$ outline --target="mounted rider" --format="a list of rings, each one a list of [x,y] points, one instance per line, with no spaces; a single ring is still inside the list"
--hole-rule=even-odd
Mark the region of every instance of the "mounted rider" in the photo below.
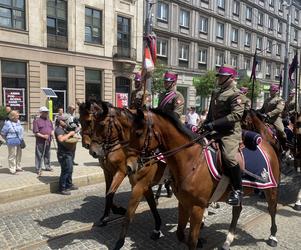
[[[212,94],[208,115],[204,123],[203,128],[208,131],[216,131],[218,138],[220,141],[220,145],[223,163],[227,169],[231,182],[233,191],[230,194],[228,201],[229,205],[237,206],[241,203],[243,194],[242,187],[241,171],[238,163],[236,159],[236,155],[239,148],[239,144],[242,140],[241,120],[244,112],[244,102],[239,90],[236,87],[236,79],[238,75],[235,69],[229,65],[223,65],[219,70],[217,74],[218,79],[217,82],[219,86]]]
[[[282,115],[283,119],[286,119],[292,116],[295,112],[295,96],[296,92],[295,89],[292,89],[290,92],[289,97],[285,104],[284,111],[283,109]]]
[[[177,116],[180,119],[184,109],[184,103],[185,101],[183,95],[178,91],[176,91],[176,84],[178,75],[170,72],[166,72],[164,75],[164,87],[166,91],[160,94],[159,97],[159,101],[158,108],[161,109],[166,112],[174,112]]]
[[[240,87],[240,92],[243,99],[243,103],[245,103],[245,110],[250,110],[251,108],[251,99],[247,97],[248,91],[249,91],[248,87]]]
[[[261,113],[265,115],[265,120],[270,124],[274,125],[275,128],[277,132],[277,135],[282,146],[285,146],[286,142],[286,135],[284,131],[284,126],[281,117],[281,115],[284,109],[285,103],[283,99],[279,96],[280,89],[279,85],[273,83],[270,87],[270,97],[265,100],[262,107],[259,111]]]
[[[142,78],[141,74],[137,72],[135,75],[134,82],[135,80],[135,90],[132,91],[131,96],[131,102],[129,107],[130,109],[134,109],[141,108],[143,105],[143,96],[144,90],[142,82]],[[150,93],[146,90],[145,92],[146,98],[145,96],[145,101],[146,103],[150,103],[151,101],[151,97]]]

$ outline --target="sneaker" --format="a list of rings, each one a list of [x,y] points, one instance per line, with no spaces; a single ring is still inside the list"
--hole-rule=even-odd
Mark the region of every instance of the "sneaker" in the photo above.
[[[71,191],[80,189],[76,186],[74,185],[73,185],[72,186],[66,189],[66,190]]]
[[[19,169],[16,169],[16,171],[21,172],[25,171],[21,168],[17,168]]]
[[[59,192],[60,194],[65,195],[71,195],[71,192],[67,190],[63,190]]]
[[[75,162],[73,162],[74,167],[75,166],[78,166],[79,164]]]

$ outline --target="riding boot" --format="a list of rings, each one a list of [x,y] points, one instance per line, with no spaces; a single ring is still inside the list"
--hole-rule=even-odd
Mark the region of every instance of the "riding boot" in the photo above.
[[[234,166],[236,167],[232,167],[228,168],[229,170],[230,175],[229,175],[233,189],[230,193],[228,200],[228,204],[232,205],[233,206],[238,206],[241,204],[243,195],[242,186],[241,171],[239,165]]]

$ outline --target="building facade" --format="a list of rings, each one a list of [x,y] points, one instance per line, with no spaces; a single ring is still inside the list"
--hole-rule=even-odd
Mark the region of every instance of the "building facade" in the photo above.
[[[65,109],[70,104],[75,104],[76,100],[82,101],[89,98],[98,98],[120,105],[126,105],[131,89],[133,73],[142,60],[142,49],[143,17],[143,1],[129,0],[28,0],[0,0],[0,84],[1,90],[0,103],[20,110],[23,121],[30,122],[40,106],[45,105],[46,97],[40,89],[44,87],[52,88],[59,98],[53,98],[54,114],[60,107]]]
[[[240,73],[250,75],[254,53],[257,51],[259,62],[257,68],[257,77],[263,84],[263,90],[267,90],[271,82],[279,82],[280,73],[283,67],[285,52],[287,10],[281,0],[159,0],[154,10],[154,31],[158,36],[157,49],[159,61],[179,74],[179,80],[178,85],[187,100],[186,106],[194,106],[196,102],[193,84],[193,77],[203,74],[208,70],[214,70],[226,63],[237,67]],[[290,14],[292,18],[291,33],[291,43],[289,63],[297,52],[300,56],[301,34],[301,1],[293,1]],[[256,105],[260,106],[267,92],[263,91]]]

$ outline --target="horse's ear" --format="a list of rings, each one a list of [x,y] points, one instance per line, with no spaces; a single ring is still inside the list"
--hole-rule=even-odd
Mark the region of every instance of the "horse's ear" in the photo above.
[[[143,109],[138,108],[140,109],[137,109],[137,115],[136,116],[138,120],[143,120],[144,118],[144,114],[142,110]]]

